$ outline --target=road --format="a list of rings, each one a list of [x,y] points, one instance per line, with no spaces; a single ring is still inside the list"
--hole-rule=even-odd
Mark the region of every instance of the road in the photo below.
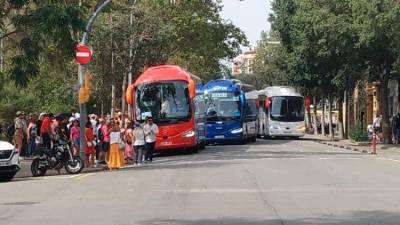
[[[74,176],[67,175],[38,178],[17,178],[12,182],[0,184],[0,225],[40,225],[47,224],[70,225],[171,225],[276,225],[308,225],[312,224],[379,225],[400,224],[400,161],[387,159],[323,145],[306,140],[258,140],[256,144],[227,146],[210,146],[205,150],[193,155],[173,155],[156,158],[154,163],[141,168],[130,168],[119,171],[90,173]]]

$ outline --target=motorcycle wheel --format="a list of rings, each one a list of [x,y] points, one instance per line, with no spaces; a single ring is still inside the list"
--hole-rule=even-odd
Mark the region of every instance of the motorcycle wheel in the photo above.
[[[48,169],[42,168],[40,168],[40,161],[42,161],[38,158],[35,158],[32,162],[31,166],[31,170],[32,174],[34,177],[43,176],[46,174],[47,170]]]
[[[83,170],[84,166],[84,162],[79,156],[75,156],[74,155],[73,160],[68,160],[65,165],[65,170],[70,174],[77,174],[81,172]]]

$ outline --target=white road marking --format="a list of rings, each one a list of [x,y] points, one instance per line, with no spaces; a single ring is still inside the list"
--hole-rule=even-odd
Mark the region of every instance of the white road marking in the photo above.
[[[394,161],[392,162],[400,163],[400,160],[393,159],[384,157],[379,157],[378,159],[383,160]]]
[[[60,175],[48,176],[40,177],[36,177],[36,179],[43,180],[49,180],[64,179],[70,179],[81,176],[81,174],[78,174],[74,175]]]
[[[89,173],[85,174],[82,174],[79,176],[74,179],[76,180],[80,180],[88,177],[91,176],[95,175],[95,173]]]
[[[283,188],[261,189],[185,189],[165,190],[161,190],[162,192],[177,193],[206,193],[204,194],[211,193],[217,193],[215,194],[222,193],[220,194],[227,193],[225,194],[234,193],[252,193],[267,192],[265,193],[272,192],[361,192],[359,191],[366,192],[392,191],[400,191],[400,187],[381,187],[377,188],[355,187],[338,187],[336,188]]]

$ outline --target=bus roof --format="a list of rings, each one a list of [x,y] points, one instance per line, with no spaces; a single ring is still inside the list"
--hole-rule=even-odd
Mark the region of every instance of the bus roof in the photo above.
[[[161,66],[157,66],[151,67],[145,70],[143,74],[141,74],[135,82],[134,85],[136,87],[144,83],[148,83],[160,81],[165,81],[180,80],[188,82],[191,78],[195,83],[201,83],[201,79],[198,77],[188,72],[180,67],[176,65],[163,65]]]
[[[220,79],[216,80],[212,80],[208,82],[205,86],[206,91],[217,91],[215,92],[222,91],[226,91],[233,92],[237,91],[242,90],[245,92],[255,91],[256,90],[254,86],[242,83],[240,80],[234,79]]]
[[[196,86],[196,94],[202,95],[203,93],[204,95],[204,85],[200,83],[197,83]]]
[[[270,97],[279,96],[295,96],[302,97],[302,95],[296,91],[297,90],[293,87],[287,86],[271,86],[259,91],[258,92],[259,96],[266,96]]]

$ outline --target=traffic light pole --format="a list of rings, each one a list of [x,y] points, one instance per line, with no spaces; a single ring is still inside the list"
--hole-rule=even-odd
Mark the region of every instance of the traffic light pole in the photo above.
[[[85,127],[87,120],[87,114],[86,103],[82,102],[79,103],[80,113],[80,155],[83,160],[85,156],[86,137],[85,139]],[[83,45],[87,45],[90,33],[92,29],[92,26],[94,22],[98,15],[104,7],[108,5],[112,0],[106,0],[101,4],[99,6],[94,12],[91,16],[88,22],[81,42]],[[85,82],[84,75],[86,71],[86,65],[82,64],[78,64],[79,85],[80,89],[85,87]]]

